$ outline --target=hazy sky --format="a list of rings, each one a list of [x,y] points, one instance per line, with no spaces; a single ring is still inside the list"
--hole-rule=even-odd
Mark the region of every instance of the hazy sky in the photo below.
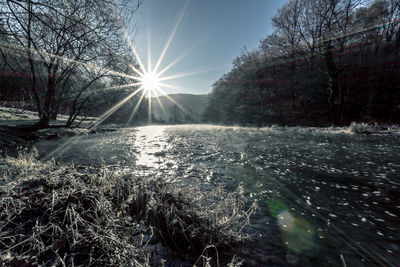
[[[286,0],[151,0],[144,0],[143,4],[137,13],[135,19],[138,29],[134,38],[135,46],[142,59],[147,66],[148,37],[150,37],[151,62],[154,67],[178,20],[184,9],[185,11],[171,43],[160,66],[159,71],[180,56],[186,55],[163,75],[166,76],[206,70],[209,71],[189,76],[166,81],[164,82],[179,88],[162,88],[168,93],[186,93],[201,94],[210,92],[215,81],[231,68],[231,63],[234,58],[239,55],[244,46],[250,50],[259,46],[259,40],[265,38],[272,30],[271,19]]]

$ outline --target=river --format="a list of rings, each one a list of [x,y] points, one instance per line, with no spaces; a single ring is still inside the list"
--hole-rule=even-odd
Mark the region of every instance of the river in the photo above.
[[[129,170],[137,175],[159,177],[171,182],[190,183],[192,178],[200,178],[205,186],[224,183],[228,189],[243,183],[249,195],[249,201],[256,199],[260,206],[258,213],[251,218],[254,231],[254,240],[248,248],[242,247],[242,255],[249,265],[263,265],[350,266],[400,265],[400,137],[388,135],[355,135],[338,128],[326,129],[293,127],[259,128],[228,127],[205,125],[181,125],[177,126],[150,126],[122,129],[118,131],[35,143],[42,157],[56,157],[60,160],[80,164],[103,165],[116,170]],[[273,256],[278,253],[283,260]]]

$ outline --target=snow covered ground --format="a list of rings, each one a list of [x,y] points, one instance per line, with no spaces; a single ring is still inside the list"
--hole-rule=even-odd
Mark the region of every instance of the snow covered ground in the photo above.
[[[15,128],[19,126],[27,126],[35,124],[38,120],[38,114],[32,111],[19,109],[18,108],[4,107],[0,106],[0,149],[4,147],[9,147],[17,145],[23,145],[34,140],[43,140],[56,139],[65,136],[72,136],[80,134],[86,134],[91,132],[83,127],[87,126],[91,122],[97,118],[91,117],[86,118],[81,125],[82,128],[59,128],[43,129],[32,133],[24,132]],[[69,117],[65,115],[59,115],[57,121],[52,121],[51,126],[60,126],[65,125]],[[78,116],[77,120],[78,122],[83,118]]]
[[[19,125],[32,124],[36,122],[39,118],[37,112],[15,108],[8,107],[4,107],[0,106],[0,126],[15,126]],[[51,122],[54,125],[64,125],[68,119],[68,115],[63,115],[59,114],[56,121]],[[96,119],[95,117],[86,117],[85,122],[87,123]],[[77,120],[78,122],[83,118],[78,115]]]

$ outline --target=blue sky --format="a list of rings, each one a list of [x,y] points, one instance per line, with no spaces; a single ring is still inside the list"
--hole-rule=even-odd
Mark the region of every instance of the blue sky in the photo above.
[[[186,4],[185,12],[160,66],[159,71],[184,53],[185,56],[166,72],[163,76],[208,70],[208,71],[188,76],[166,81],[165,82],[178,88],[163,88],[166,93],[183,93],[202,94],[211,92],[213,83],[224,73],[230,70],[232,60],[240,54],[241,50],[245,47],[250,50],[258,47],[259,41],[272,32],[271,19],[287,0],[151,0],[144,0],[142,6],[138,11],[134,20],[137,25],[137,31],[133,38],[137,50],[146,66],[148,57],[148,37],[150,37],[151,62],[154,67]]]

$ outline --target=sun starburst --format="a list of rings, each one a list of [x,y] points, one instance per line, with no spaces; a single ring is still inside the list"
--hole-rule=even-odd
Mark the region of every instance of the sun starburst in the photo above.
[[[158,89],[160,89],[160,83],[159,78],[157,74],[152,72],[148,72],[147,74],[146,72],[140,80],[140,84],[143,89],[146,93],[148,95],[154,95],[155,91]]]
[[[127,42],[136,60],[136,65],[128,64],[132,71],[130,74],[126,73],[122,73],[81,62],[50,54],[35,49],[31,50],[35,53],[45,54],[49,56],[62,59],[66,62],[70,62],[96,70],[102,70],[114,75],[132,80],[134,82],[126,84],[108,87],[103,90],[112,89],[133,88],[132,92],[127,96],[105,112],[94,121],[90,126],[91,129],[95,129],[132,98],[135,96],[139,96],[135,106],[132,111],[126,125],[130,124],[144,99],[147,98],[148,104],[148,109],[149,123],[151,123],[152,111],[152,97],[157,101],[164,113],[166,112],[158,96],[163,95],[176,107],[186,114],[187,110],[172,98],[166,94],[163,88],[171,88],[177,90],[182,89],[163,82],[170,80],[198,74],[203,72],[207,72],[216,68],[207,68],[185,73],[163,76],[166,72],[186,55],[188,51],[177,57],[163,68],[161,68],[164,57],[168,49],[181,22],[190,0],[186,0],[179,17],[157,61],[154,68],[151,63],[151,42],[148,40],[147,66],[144,65],[124,25],[121,20],[119,22]],[[62,154],[70,148],[72,144],[77,143],[82,136],[78,136],[67,140],[42,159],[46,161],[52,158],[56,158]],[[217,69],[227,68],[222,66]],[[0,41],[0,47],[3,45]],[[148,39],[150,34],[148,32]]]

